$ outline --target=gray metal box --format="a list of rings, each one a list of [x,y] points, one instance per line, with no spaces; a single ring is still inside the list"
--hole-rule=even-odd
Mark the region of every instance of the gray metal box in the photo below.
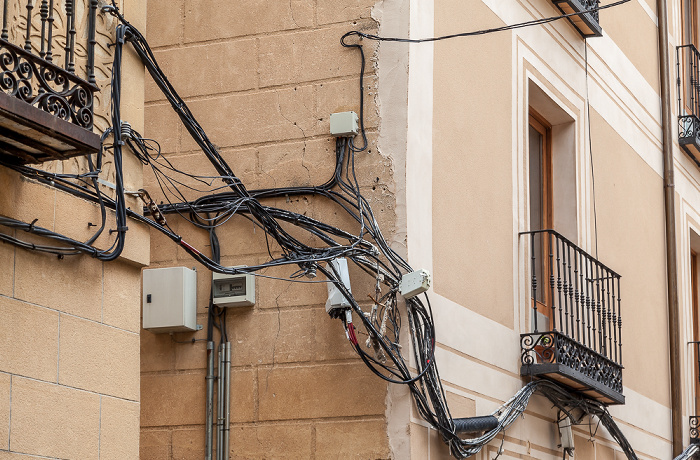
[[[180,267],[171,267],[168,268],[147,269],[143,271],[143,328],[155,333],[196,331],[196,291],[197,285],[196,270]]]
[[[358,115],[354,112],[351,111],[347,112],[333,113],[330,117],[330,130],[332,135],[338,137],[352,137],[358,134],[359,130],[359,126],[358,124],[359,120]]]

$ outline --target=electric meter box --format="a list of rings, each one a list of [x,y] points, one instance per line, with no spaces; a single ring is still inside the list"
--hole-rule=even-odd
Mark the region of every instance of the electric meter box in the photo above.
[[[214,272],[212,280],[212,293],[213,303],[220,307],[240,307],[251,306],[255,304],[255,276],[251,274],[239,274],[235,275],[218,273]]]
[[[184,332],[196,331],[196,306],[197,276],[196,270],[183,267],[170,267],[168,268],[147,269],[143,270],[143,328],[155,333]]]

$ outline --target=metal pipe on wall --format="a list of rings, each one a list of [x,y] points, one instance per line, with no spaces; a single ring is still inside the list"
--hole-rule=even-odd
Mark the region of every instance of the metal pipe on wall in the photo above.
[[[207,363],[206,386],[206,405],[205,440],[205,460],[212,460],[213,450],[213,412],[214,372],[214,341],[207,341]]]
[[[679,313],[678,298],[675,211],[675,193],[673,152],[672,147],[673,143],[671,123],[671,105],[668,40],[668,25],[667,4],[666,0],[657,0],[659,58],[660,66],[662,131],[663,135],[663,166],[666,244],[668,320],[671,404],[672,441],[674,458],[683,451],[682,418],[682,409],[680,363]]]
[[[224,368],[225,372],[224,390],[225,398],[223,433],[223,443],[222,460],[228,460],[229,456],[229,446],[230,424],[230,383],[231,361],[231,342],[226,342],[225,347],[225,364]]]
[[[224,371],[223,373],[225,355],[223,342],[219,347],[218,364],[218,381],[217,404],[217,449],[216,460],[223,460],[223,408],[224,406],[223,401],[224,397],[223,393],[224,385]]]

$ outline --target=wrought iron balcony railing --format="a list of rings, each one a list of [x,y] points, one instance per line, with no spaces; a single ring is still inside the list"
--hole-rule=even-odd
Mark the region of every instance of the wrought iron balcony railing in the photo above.
[[[700,444],[700,416],[689,416],[689,432],[690,444]]]
[[[529,242],[531,279],[532,333],[521,334],[521,374],[539,376],[553,379],[592,398],[611,404],[624,403],[622,380],[622,329],[620,285],[620,276],[560,234],[552,229],[520,233]]]
[[[0,35],[0,133],[0,153],[22,163],[33,163],[56,159],[63,159],[93,151],[99,143],[92,134],[94,93],[99,90],[95,83],[95,57],[97,0],[65,0],[17,1],[3,0],[2,31]],[[76,64],[77,49],[84,66]]]
[[[602,29],[599,22],[599,13],[598,9],[600,5],[599,0],[553,0],[553,2],[563,14],[582,13],[568,18],[572,24],[581,34],[584,37],[602,36]]]
[[[694,45],[690,44],[676,47],[677,67],[678,107],[678,119],[679,143],[682,149],[700,166],[700,53]]]

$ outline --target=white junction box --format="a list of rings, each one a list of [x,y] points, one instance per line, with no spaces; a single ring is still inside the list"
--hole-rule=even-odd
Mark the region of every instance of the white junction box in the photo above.
[[[255,276],[251,274],[239,274],[235,275],[218,273],[214,272],[212,280],[212,295],[214,304],[221,307],[234,307],[251,306],[255,304]],[[236,269],[242,267],[232,267]]]
[[[420,294],[426,291],[430,288],[432,279],[429,271],[425,269],[419,269],[419,270],[403,275],[399,285],[399,289],[402,296],[407,299]]]
[[[183,267],[171,267],[167,268],[147,269],[143,270],[143,327],[155,333],[196,331],[196,307],[197,275],[196,270]]]
[[[328,293],[328,298],[325,306],[326,312],[330,314],[335,310],[341,310],[350,308],[351,305],[346,298],[333,282],[327,283]],[[347,261],[345,258],[338,258],[330,261],[328,265],[332,265],[335,270],[339,275],[339,279],[351,294],[350,280]]]
[[[333,113],[330,117],[330,130],[332,135],[336,137],[352,137],[358,134],[359,130],[359,125],[358,127],[359,120],[358,115],[352,111],[347,112]]]

